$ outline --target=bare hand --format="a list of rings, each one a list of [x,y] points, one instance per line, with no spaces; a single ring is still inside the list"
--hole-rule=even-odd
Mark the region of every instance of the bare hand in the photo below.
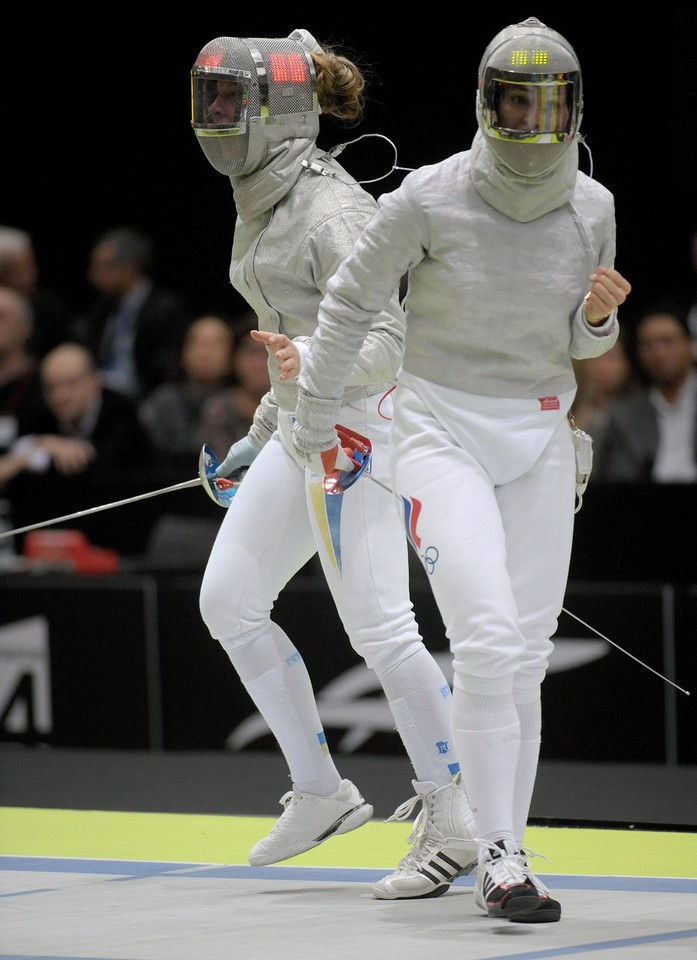
[[[64,437],[53,435],[42,435],[37,438],[37,445],[49,451],[55,469],[60,473],[67,475],[83,472],[96,456],[96,451],[92,444],[87,441],[78,438]]]
[[[591,289],[584,299],[584,309],[586,320],[592,324],[605,319],[613,310],[624,302],[632,288],[628,281],[615,269],[599,266],[591,275],[589,279],[593,285]]]
[[[251,330],[252,338],[265,344],[269,355],[278,361],[279,379],[283,381],[293,379],[299,375],[301,367],[300,353],[295,344],[286,335],[258,330]]]

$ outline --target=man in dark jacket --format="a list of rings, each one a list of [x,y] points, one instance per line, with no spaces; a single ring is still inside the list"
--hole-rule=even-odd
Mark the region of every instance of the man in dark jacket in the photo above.
[[[640,317],[635,330],[636,357],[644,386],[627,396],[615,399],[609,407],[607,427],[595,453],[593,479],[597,481],[619,482],[670,483],[697,482],[697,371],[693,357],[689,330],[684,312],[674,305],[666,304],[650,308]]]
[[[10,502],[14,527],[22,527],[50,518],[66,516],[106,502],[113,502],[150,487],[151,450],[147,434],[139,420],[134,402],[121,394],[104,387],[91,352],[81,344],[66,342],[51,350],[41,362],[40,373],[44,402],[27,425],[27,432],[16,440],[11,449],[2,459],[0,474],[5,480],[4,494]],[[128,553],[138,553],[148,533],[132,510],[128,516],[116,517],[100,513],[70,522],[68,526],[82,530],[94,543]]]
[[[158,385],[175,379],[179,369],[179,359],[185,331],[192,317],[189,306],[182,295],[155,282],[153,278],[155,249],[151,239],[138,231],[125,227],[111,230],[101,235],[92,246],[87,277],[98,295],[92,306],[76,320],[71,331],[72,338],[88,346],[95,356],[105,385],[140,401]]]

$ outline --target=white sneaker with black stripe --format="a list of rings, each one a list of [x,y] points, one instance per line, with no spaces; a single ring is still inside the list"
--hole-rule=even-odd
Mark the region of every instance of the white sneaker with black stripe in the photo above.
[[[478,868],[474,892],[475,905],[494,918],[503,918],[518,922],[544,922],[542,916],[534,916],[541,905],[540,895],[528,872],[525,856],[512,841],[500,840],[493,843],[481,841],[487,849],[485,856]]]
[[[331,837],[349,832],[363,825],[370,820],[373,814],[373,807],[365,801],[356,787],[351,781],[344,779],[335,793],[325,797],[301,792],[295,789],[284,794],[279,802],[284,807],[284,811],[267,836],[254,845],[249,855],[249,861],[252,866],[263,866],[285,860],[312,849]]]
[[[469,873],[477,866],[479,846],[475,839],[476,828],[459,772],[448,784],[439,788],[432,782],[412,781],[416,795],[400,805],[388,821],[404,820],[409,818],[417,804],[422,804],[407,842],[414,844],[410,851],[400,862],[395,872],[378,881],[372,888],[373,896],[378,899],[407,899],[436,897],[446,893],[455,877]]]

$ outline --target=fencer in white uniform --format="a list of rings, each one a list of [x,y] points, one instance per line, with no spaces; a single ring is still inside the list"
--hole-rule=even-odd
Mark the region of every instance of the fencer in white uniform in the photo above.
[[[284,860],[365,823],[373,812],[354,784],[340,777],[327,742],[302,654],[303,636],[295,644],[270,616],[280,591],[317,552],[336,607],[352,646],[379,678],[414,771],[415,795],[400,816],[420,806],[413,846],[395,872],[374,885],[379,898],[435,896],[446,891],[453,877],[476,867],[477,843],[450,731],[451,691],[447,680],[421,638],[409,594],[408,547],[399,516],[384,491],[370,482],[358,487],[350,498],[324,493],[323,477],[297,464],[290,435],[298,382],[279,372],[278,344],[289,344],[298,360],[316,327],[317,310],[331,276],[377,209],[376,201],[316,141],[321,110],[353,121],[362,105],[363,74],[343,56],[324,50],[306,30],[296,30],[287,38],[218,38],[204,46],[192,70],[192,123],[197,139],[211,165],[230,178],[237,212],[230,270],[231,281],[257,315],[260,330],[277,337],[268,357],[271,389],[258,408],[249,435],[235,444],[218,468],[218,476],[235,476],[248,469],[226,513],[205,570],[200,593],[200,612],[212,636],[220,641],[249,694],[277,740],[288,765],[293,788],[281,798],[284,811],[270,833],[253,847],[249,862],[259,866]],[[355,357],[337,409],[342,424],[372,438],[374,475],[389,484],[387,452],[394,382],[403,351],[404,315],[398,303],[398,277]],[[322,640],[329,660],[342,637],[329,630]]]
[[[480,62],[476,103],[477,129],[471,149],[408,174],[399,188],[379,198],[379,210],[331,281],[319,310],[319,324],[301,374],[294,442],[299,461],[317,464],[317,455],[335,447],[339,397],[363,340],[400,276],[408,272],[405,351],[395,396],[390,482],[410,540],[423,563],[446,628],[454,663],[453,737],[481,843],[474,903],[488,914],[522,922],[558,921],[562,908],[530,868],[524,838],[541,742],[541,690],[565,593],[572,545],[576,482],[575,454],[568,414],[577,389],[571,359],[597,356],[608,350],[619,336],[617,309],[631,288],[614,267],[616,230],[613,195],[579,168],[578,147],[583,104],[581,70],[572,45],[534,17],[498,32]],[[343,494],[352,498],[361,480]]]

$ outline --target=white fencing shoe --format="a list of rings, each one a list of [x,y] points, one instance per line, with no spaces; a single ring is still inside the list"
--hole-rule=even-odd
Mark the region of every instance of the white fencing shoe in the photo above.
[[[544,922],[541,915],[535,919],[535,914],[541,905],[541,899],[537,889],[527,872],[527,866],[524,856],[511,841],[501,840],[494,843],[482,842],[487,847],[486,856],[479,866],[474,891],[474,901],[477,907],[487,913],[489,917],[504,918],[518,922]]]
[[[476,832],[474,821],[459,772],[448,784],[439,788],[431,782],[412,781],[417,795],[400,805],[388,821],[408,819],[417,804],[422,804],[407,843],[413,843],[411,850],[400,862],[395,872],[381,879],[371,890],[376,899],[406,899],[436,897],[446,893],[455,877],[469,873],[477,866],[479,846],[475,839]]]
[[[344,779],[334,794],[324,797],[298,791],[294,788],[282,796],[279,802],[284,807],[284,811],[267,836],[254,845],[249,855],[249,863],[253,866],[264,866],[288,859],[313,848],[335,835],[347,833],[363,825],[370,820],[373,814],[373,807],[366,802],[352,782]]]

